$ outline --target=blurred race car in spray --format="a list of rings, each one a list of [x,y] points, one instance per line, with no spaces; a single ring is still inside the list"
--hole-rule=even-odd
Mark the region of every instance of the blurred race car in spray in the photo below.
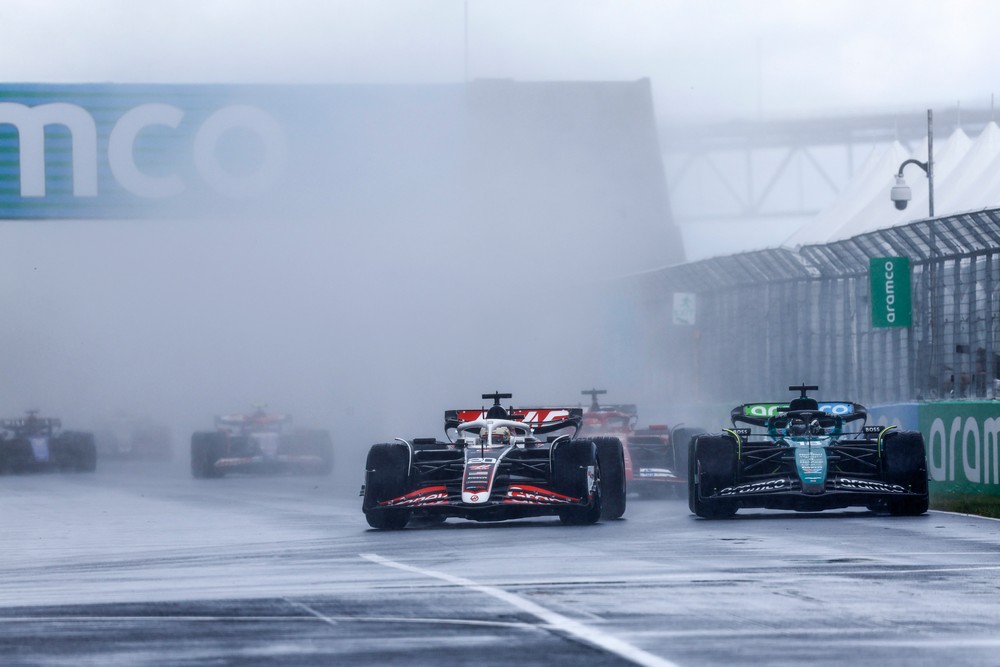
[[[97,455],[93,434],[80,431],[62,431],[60,419],[39,417],[36,410],[29,410],[24,418],[0,419],[0,472],[24,472],[48,470],[92,472],[96,469]]]
[[[96,422],[93,431],[98,452],[102,460],[114,459],[133,460],[166,461],[172,459],[172,433],[168,427],[148,418],[136,416],[122,412]]]
[[[326,430],[293,429],[291,416],[266,413],[261,407],[252,413],[218,416],[215,420],[215,430],[193,433],[191,440],[191,471],[194,478],[218,478],[229,472],[256,473],[270,473],[287,472],[326,475],[332,471],[333,451],[332,439]]]
[[[683,497],[687,481],[687,457],[688,445],[692,438],[706,431],[681,425],[673,427],[663,424],[656,424],[637,429],[638,416],[635,404],[599,404],[597,397],[608,393],[602,389],[589,389],[580,393],[591,397],[591,403],[584,413],[581,436],[613,436],[618,438],[624,446],[625,467],[628,491],[637,493],[641,497]]]

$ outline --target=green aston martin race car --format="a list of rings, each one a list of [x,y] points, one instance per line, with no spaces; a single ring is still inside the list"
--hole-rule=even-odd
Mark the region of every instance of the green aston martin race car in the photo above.
[[[709,519],[732,517],[741,507],[814,511],[858,506],[893,515],[920,515],[928,510],[928,480],[925,446],[921,433],[898,430],[896,426],[866,426],[867,409],[859,404],[845,401],[819,402],[806,394],[819,387],[802,385],[788,388],[801,394],[787,403],[746,403],[731,410],[732,428],[717,434],[699,436],[690,442],[688,475],[689,507],[694,514]]]

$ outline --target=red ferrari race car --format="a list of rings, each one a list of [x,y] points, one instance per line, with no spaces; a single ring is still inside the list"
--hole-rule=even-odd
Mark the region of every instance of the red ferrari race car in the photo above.
[[[669,427],[664,424],[651,425],[645,428],[637,428],[638,417],[636,406],[632,404],[600,405],[597,397],[608,393],[602,389],[593,389],[580,392],[591,397],[591,405],[584,413],[581,434],[586,437],[601,436],[612,436],[618,438],[624,446],[625,470],[628,489],[637,493],[641,497],[686,497],[688,442],[697,435],[703,433],[704,429],[681,426]]]
[[[564,524],[590,524],[602,519],[620,519],[626,507],[624,457],[621,442],[615,437],[576,438],[582,419],[582,408],[504,408],[499,402],[512,394],[484,394],[481,398],[494,400],[492,407],[445,411],[445,439],[415,438],[372,446],[367,457],[362,509],[370,526],[380,529],[403,529],[411,519],[436,522],[455,516],[478,521],[495,521],[555,514]]]
[[[324,430],[293,429],[290,415],[267,414],[263,409],[259,408],[249,415],[238,414],[215,417],[215,431],[195,432],[191,439],[191,471],[194,478],[218,478],[229,472],[293,472],[326,475],[332,471],[333,446],[329,433]]]

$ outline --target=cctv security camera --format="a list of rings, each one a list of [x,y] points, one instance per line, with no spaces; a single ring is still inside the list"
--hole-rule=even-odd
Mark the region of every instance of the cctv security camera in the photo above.
[[[906,184],[904,178],[900,175],[896,175],[896,184],[891,188],[890,197],[894,204],[897,210],[904,210],[911,199],[912,195],[910,187]]]

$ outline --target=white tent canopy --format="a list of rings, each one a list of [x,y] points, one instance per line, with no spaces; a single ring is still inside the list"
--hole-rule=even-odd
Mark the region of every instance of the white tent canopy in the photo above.
[[[788,237],[782,245],[789,247],[822,243],[849,238],[866,232],[898,225],[928,217],[928,179],[920,169],[910,166],[903,173],[912,191],[912,199],[904,211],[896,210],[888,195],[900,165],[909,158],[927,162],[927,141],[922,141],[911,155],[898,142],[876,148],[834,202]],[[961,129],[954,131],[941,148],[935,150],[934,169],[935,217],[1000,205],[1000,127],[991,121],[974,141]]]
[[[888,194],[884,174],[893,173],[909,154],[900,142],[896,141],[887,146],[876,146],[870,153],[861,167],[851,179],[838,198],[814,218],[803,225],[784,242],[785,246],[795,246],[822,243],[826,242],[834,231],[847,220],[851,219],[862,209],[871,202],[882,198],[884,192],[887,200]]]

